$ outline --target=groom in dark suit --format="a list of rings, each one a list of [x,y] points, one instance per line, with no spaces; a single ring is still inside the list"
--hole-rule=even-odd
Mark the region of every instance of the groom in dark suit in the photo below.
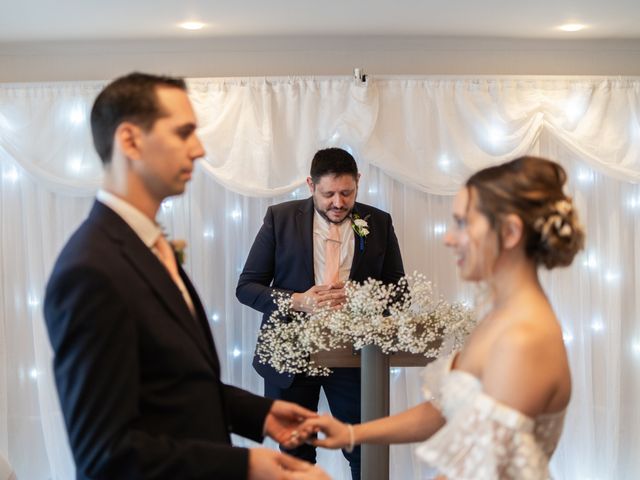
[[[329,148],[317,152],[312,161],[308,183],[311,197],[305,200],[287,202],[269,207],[249,254],[236,290],[236,295],[241,302],[263,313],[263,327],[276,306],[271,293],[278,291],[291,295],[294,309],[311,313],[315,308],[339,305],[345,301],[344,284],[347,279],[362,282],[371,277],[387,283],[397,282],[404,274],[402,259],[390,215],[376,208],[356,202],[359,177],[356,162],[350,153],[338,148]],[[353,368],[335,369],[329,377],[280,374],[269,365],[260,363],[256,355],[253,362],[254,367],[265,380],[265,393],[267,397],[292,401],[313,410],[317,409],[321,387],[323,388],[334,416],[347,423],[360,423],[360,370]],[[350,464],[353,479],[360,479],[360,451],[358,447],[352,452],[343,451]],[[303,445],[289,452],[315,464],[315,448],[310,445]]]
[[[265,434],[291,447],[298,444],[297,424],[314,413],[293,404],[265,399],[221,382],[219,362],[205,312],[191,281],[177,263],[175,255],[154,219],[163,199],[183,193],[196,161],[205,154],[196,133],[196,119],[183,80],[136,73],[115,80],[98,95],[90,115],[94,144],[105,166],[104,184],[89,215],[67,243],[57,261],[47,287],[44,310],[49,335],[53,347],[55,379],[79,479],[238,479],[327,478],[321,471],[304,462],[266,448],[239,448],[231,446],[230,433],[236,433],[260,442]]]

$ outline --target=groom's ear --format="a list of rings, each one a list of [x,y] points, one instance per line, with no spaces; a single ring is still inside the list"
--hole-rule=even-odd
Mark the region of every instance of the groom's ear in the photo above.
[[[315,190],[315,185],[313,182],[312,178],[309,176],[308,178],[307,176],[306,182],[309,188],[310,193],[313,194]]]
[[[507,249],[511,249],[517,246],[523,238],[524,227],[522,219],[518,215],[512,214],[507,214],[504,218],[501,224],[501,229],[500,233],[502,242],[501,243],[503,248]]]
[[[142,133],[140,127],[130,122],[122,122],[116,129],[114,136],[114,148],[118,149],[123,153],[125,157],[133,160],[137,160],[141,157],[141,152],[140,148],[142,143],[141,139]]]

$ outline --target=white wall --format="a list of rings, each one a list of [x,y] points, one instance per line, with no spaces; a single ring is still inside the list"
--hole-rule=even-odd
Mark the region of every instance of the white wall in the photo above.
[[[640,75],[640,40],[583,40],[577,41],[472,38],[396,37],[229,37],[192,40],[58,42],[40,43],[0,43],[0,82],[22,82],[68,80],[95,80],[108,79],[133,70],[165,73],[189,77],[312,75],[347,75],[360,66],[367,74],[422,75],[448,74],[525,75]]]

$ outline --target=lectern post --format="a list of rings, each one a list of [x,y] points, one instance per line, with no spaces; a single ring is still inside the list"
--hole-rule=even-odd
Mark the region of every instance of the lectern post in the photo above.
[[[432,360],[423,355],[401,352],[391,355],[383,354],[379,347],[371,345],[363,348],[360,355],[354,355],[352,348],[345,348],[311,354],[311,358],[316,364],[331,368],[361,367],[361,413],[363,422],[389,415],[390,409],[390,367],[422,367]],[[389,480],[389,447],[385,445],[378,445],[362,444],[362,453],[361,476],[362,480]]]
[[[361,409],[362,423],[389,415],[389,356],[382,353],[380,348],[373,345],[363,347],[361,355]],[[361,472],[361,478],[369,480],[389,480],[389,446],[381,445],[363,444],[361,452],[362,457]]]

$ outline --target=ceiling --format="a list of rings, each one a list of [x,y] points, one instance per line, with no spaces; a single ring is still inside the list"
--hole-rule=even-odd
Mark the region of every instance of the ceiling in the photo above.
[[[63,0],[56,2],[49,0],[0,0],[0,42],[36,42],[78,40],[166,39],[181,38],[278,36],[393,35],[464,37],[495,37],[545,39],[640,39],[640,0],[539,0],[532,2],[496,0],[255,0]],[[196,32],[181,30],[176,24],[189,20],[196,20],[206,23],[206,28]],[[589,26],[584,31],[569,33],[558,30],[558,26],[567,23],[581,23]]]

